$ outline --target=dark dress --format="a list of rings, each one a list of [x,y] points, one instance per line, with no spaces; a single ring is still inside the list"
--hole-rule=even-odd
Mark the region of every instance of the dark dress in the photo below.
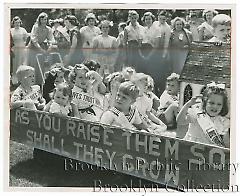
[[[70,60],[69,65],[74,66],[75,64],[79,64],[82,63],[83,59],[82,44],[83,46],[82,40],[83,40],[79,30],[77,27],[74,27],[74,28],[68,31],[68,32],[70,36],[70,42],[72,46],[72,41],[74,36],[78,37],[77,38],[77,45],[75,49],[73,54],[72,55]]]

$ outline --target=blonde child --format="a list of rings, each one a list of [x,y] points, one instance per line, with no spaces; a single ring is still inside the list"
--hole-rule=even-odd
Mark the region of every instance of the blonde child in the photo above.
[[[139,115],[139,113],[137,109],[133,104],[136,100],[139,94],[139,89],[132,82],[128,81],[121,83],[118,89],[118,90],[113,107],[103,113],[100,122],[107,125],[113,126],[117,126],[119,127],[133,130],[140,129],[148,130],[147,126],[144,125]]]
[[[130,81],[132,77],[136,72],[134,68],[130,67],[127,67],[123,68],[122,72],[123,76],[126,81]]]
[[[212,23],[213,29],[214,37],[209,40],[209,42],[228,42],[230,38],[231,34],[231,19],[228,15],[224,14],[218,14],[212,19]]]
[[[166,88],[162,95],[160,97],[160,105],[158,109],[157,114],[158,118],[165,123],[168,127],[168,129],[172,129],[176,128],[176,117],[178,113],[179,97],[179,75],[175,73],[172,73],[167,79],[166,84]]]
[[[160,133],[166,131],[166,125],[151,112],[153,103],[151,99],[146,93],[147,93],[148,81],[148,77],[146,74],[142,73],[137,73],[133,75],[132,80],[135,85],[139,88],[139,97],[136,98],[136,102],[134,104],[138,110],[141,118],[146,125],[150,129],[152,133],[157,134],[162,134]]]
[[[228,112],[228,102],[227,93],[225,89],[225,84],[217,84],[214,82],[207,86],[202,95],[194,97],[185,104],[182,108],[177,117],[178,126],[188,125],[188,130],[185,136],[186,140],[221,146],[229,147],[229,138],[230,120],[226,116]],[[202,106],[200,110],[199,107],[194,107],[195,104],[199,104],[201,101],[202,98]]]
[[[121,72],[115,72],[111,74],[106,78],[108,83],[109,89],[109,93],[106,94],[104,98],[104,104],[103,102],[104,111],[105,111],[113,107],[114,103],[117,93],[119,87],[121,83],[125,81],[125,80]]]
[[[76,104],[78,108],[80,117],[83,119],[93,121],[99,121],[101,114],[102,116],[103,108],[103,97],[96,97],[96,92],[98,87],[102,82],[102,78],[97,72],[93,71],[89,71],[89,70],[85,65],[81,64],[76,64],[74,68],[70,73],[69,78],[70,76],[70,81],[75,84],[74,85],[72,91],[73,98],[72,103]]]
[[[17,78],[20,83],[20,85],[13,93],[11,97],[11,108],[15,108],[22,107],[37,110],[35,109],[41,110],[43,109],[45,104],[45,100],[42,96],[40,88],[41,87],[37,85],[33,85],[36,83],[35,82],[34,68],[24,65],[22,65],[18,67],[16,74]]]
[[[72,95],[72,93],[70,87],[65,83],[59,83],[54,90],[53,95],[53,100],[50,106],[49,111],[51,113],[55,113],[64,116],[70,116],[72,113],[72,116],[79,117],[79,116],[76,105],[71,103]]]

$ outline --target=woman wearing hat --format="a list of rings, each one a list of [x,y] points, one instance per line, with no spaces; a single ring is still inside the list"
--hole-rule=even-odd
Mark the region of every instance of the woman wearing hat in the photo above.
[[[92,54],[92,49],[91,51],[93,44],[93,38],[101,34],[101,32],[100,28],[95,26],[97,22],[97,20],[94,14],[92,13],[90,13],[86,16],[85,21],[86,26],[82,27],[80,30],[80,32],[83,38],[83,56],[85,60],[91,60],[93,59]]]

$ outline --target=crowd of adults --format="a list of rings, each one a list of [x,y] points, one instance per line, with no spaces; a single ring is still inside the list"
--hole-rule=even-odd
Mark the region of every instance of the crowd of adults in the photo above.
[[[73,66],[86,60],[96,60],[101,66],[100,71],[100,75],[105,76],[116,71],[120,71],[123,67],[130,66],[134,68],[137,72],[142,72],[151,76],[155,83],[155,92],[159,97],[165,88],[165,83],[167,76],[174,72],[180,74],[183,67],[192,41],[207,41],[213,37],[212,18],[218,13],[214,10],[203,10],[201,19],[196,12],[190,10],[188,15],[184,18],[178,16],[172,19],[170,24],[168,24],[169,18],[169,13],[165,10],[160,11],[156,16],[147,10],[141,17],[136,10],[129,10],[128,15],[128,21],[118,23],[118,29],[119,33],[117,37],[110,36],[109,32],[114,22],[107,20],[98,21],[94,13],[88,13],[84,21],[86,26],[81,27],[76,16],[72,15],[67,15],[63,18],[57,18],[49,19],[48,15],[43,12],[39,14],[34,25],[30,33],[25,30],[20,17],[16,16],[12,18],[11,39],[11,76],[13,84],[17,83],[15,76],[18,66],[22,64],[29,65],[35,68],[36,76],[36,83],[41,85],[42,81],[41,71],[36,58],[36,54],[48,54],[53,51],[58,52],[65,66]]]

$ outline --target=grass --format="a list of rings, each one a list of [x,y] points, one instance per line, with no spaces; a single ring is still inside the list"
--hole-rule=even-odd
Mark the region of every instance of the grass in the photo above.
[[[12,187],[94,187],[94,180],[100,180],[102,184],[106,184],[113,185],[117,184],[119,186],[126,184],[130,186],[131,182],[135,187],[138,187],[139,182],[138,178],[107,170],[102,170],[96,167],[96,170],[72,171],[68,171],[64,170],[64,159],[57,159],[53,158],[48,160],[45,159],[40,161],[33,159],[33,149],[21,144],[11,141],[10,142],[10,158],[9,162],[10,166],[9,181],[9,186]],[[150,181],[142,180],[141,178],[141,183],[145,185],[151,187],[152,183]]]

